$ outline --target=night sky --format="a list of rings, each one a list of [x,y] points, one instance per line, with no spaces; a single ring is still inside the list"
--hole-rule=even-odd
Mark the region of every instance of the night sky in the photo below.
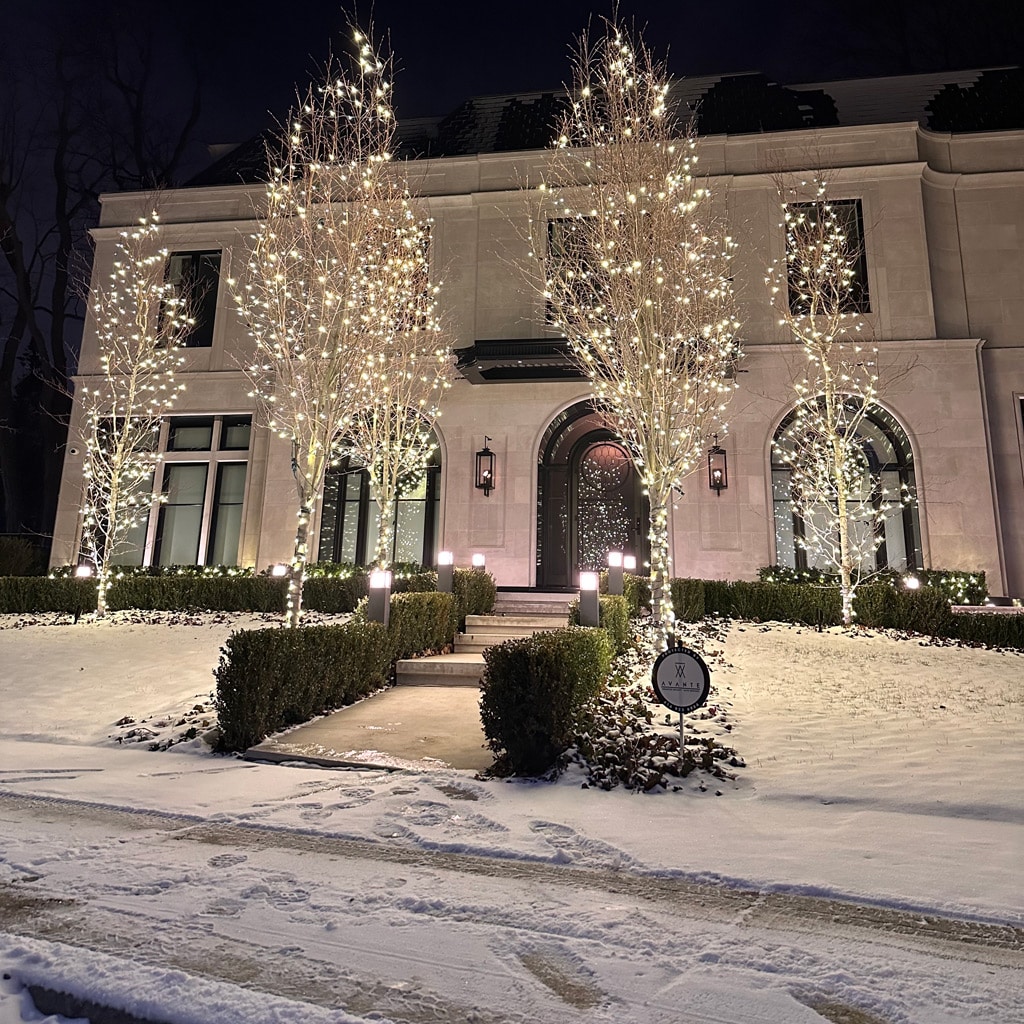
[[[620,15],[646,26],[645,39],[659,54],[666,52],[673,75],[760,70],[783,82],[805,82],[832,78],[1022,63],[1024,49],[1018,0],[861,0],[855,5],[836,0],[816,5],[767,3],[757,0],[694,4],[668,0],[658,3],[621,0]],[[342,39],[346,15],[336,0],[269,3],[265,0],[131,0],[38,0],[4,16],[7,31],[80,38],[102,31],[107,18],[158,30],[154,60],[170,94],[186,91],[192,71],[202,76],[204,110],[198,133],[203,144],[243,141],[269,123],[268,111],[286,113],[297,81],[304,84],[314,63]],[[511,3],[417,0],[377,0],[358,7],[362,25],[372,19],[378,36],[387,34],[400,69],[394,90],[398,119],[448,113],[469,96],[559,88],[569,75],[568,47],[590,18],[608,12],[611,6],[568,0],[515,0]]]

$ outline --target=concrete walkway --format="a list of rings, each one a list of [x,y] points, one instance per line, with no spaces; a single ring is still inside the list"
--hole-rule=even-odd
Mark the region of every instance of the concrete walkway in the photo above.
[[[485,742],[479,714],[479,688],[466,686],[401,686],[392,688],[250,748],[244,755],[247,760],[298,761],[333,767],[382,767],[420,771],[444,768],[479,771],[489,767],[494,759],[483,746]]]

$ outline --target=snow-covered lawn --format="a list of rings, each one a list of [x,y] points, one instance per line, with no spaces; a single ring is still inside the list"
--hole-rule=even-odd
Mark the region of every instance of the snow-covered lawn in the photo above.
[[[138,1011],[176,1021],[343,1020],[342,1005],[357,1019],[444,1020],[813,1022],[828,1019],[894,1024],[1024,1020],[1024,970],[1016,932],[1003,945],[973,957],[959,943],[939,950],[886,924],[950,915],[974,925],[1024,926],[1024,656],[863,632],[740,623],[707,649],[718,699],[729,705],[730,742],[747,761],[734,783],[690,777],[679,793],[582,790],[575,770],[554,784],[489,781],[446,770],[419,775],[255,765],[211,754],[199,738],[151,753],[148,743],[180,735],[183,721],[204,729],[219,647],[233,628],[268,624],[263,617],[119,615],[99,624],[0,618],[0,922],[7,896],[60,899],[88,910],[73,926],[59,912],[49,931],[15,919],[0,939],[0,963],[22,980],[46,980],[114,1003],[135,991]],[[228,948],[252,948],[274,983],[209,967]],[[811,925],[802,895],[837,899],[834,927]],[[849,906],[879,908],[877,935],[843,924]],[[233,981],[276,993],[264,1006],[229,991]],[[284,977],[311,961],[325,993]],[[730,912],[715,901],[738,889],[755,902]],[[199,1007],[181,997],[190,984],[207,994]]]

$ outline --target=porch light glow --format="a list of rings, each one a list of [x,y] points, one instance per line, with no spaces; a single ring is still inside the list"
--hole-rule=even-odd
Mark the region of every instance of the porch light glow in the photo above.
[[[438,555],[438,566],[452,566],[454,563],[454,554],[450,551],[441,551]]]
[[[599,577],[597,573],[593,572],[580,572],[580,590],[588,592],[592,591],[596,593],[599,588]]]
[[[476,569],[481,569],[485,568],[486,562],[485,554],[480,553],[474,553],[472,556],[472,566]]]
[[[623,553],[618,551],[610,551],[607,556],[607,563],[610,568],[623,568]]]
[[[623,567],[624,571],[632,573],[636,571],[636,557],[632,555],[623,555]]]

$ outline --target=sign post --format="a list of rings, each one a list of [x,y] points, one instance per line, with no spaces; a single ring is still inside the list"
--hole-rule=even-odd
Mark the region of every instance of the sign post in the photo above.
[[[706,704],[710,691],[710,673],[707,665],[699,653],[689,648],[674,645],[657,658],[652,669],[652,684],[658,700],[667,707],[679,713],[680,759],[681,765],[684,753],[684,715]]]

